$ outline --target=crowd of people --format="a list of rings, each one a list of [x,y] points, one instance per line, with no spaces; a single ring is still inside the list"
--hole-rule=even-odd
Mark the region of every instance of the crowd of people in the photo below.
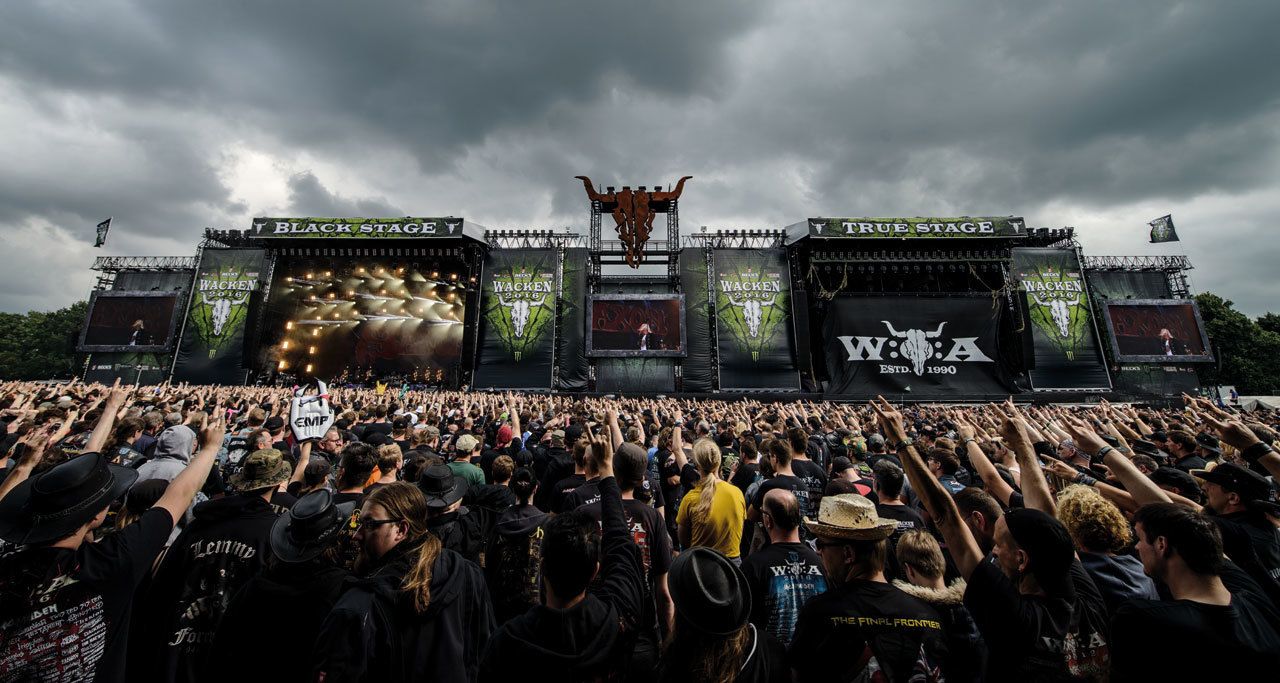
[[[1121,406],[950,405],[601,397],[472,392],[338,389],[314,398],[332,414],[319,429],[298,413],[298,393],[287,389],[172,385],[145,387],[9,382],[0,393],[0,681],[823,681],[1264,680],[1280,674],[1280,507],[1276,501],[1278,413],[1242,413],[1185,395],[1179,408]]]

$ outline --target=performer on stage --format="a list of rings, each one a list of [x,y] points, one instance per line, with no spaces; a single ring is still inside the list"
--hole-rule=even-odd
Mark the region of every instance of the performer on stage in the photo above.
[[[132,332],[128,344],[130,346],[136,346],[141,344],[145,344],[145,338],[146,334],[144,321],[138,318],[131,326]]]
[[[639,335],[639,350],[643,351],[647,350],[649,335],[653,332],[650,326],[647,322],[641,324],[637,330],[637,334]]]
[[[1182,349],[1183,345],[1175,339],[1168,328],[1162,328],[1159,333],[1163,348],[1163,355],[1168,356],[1181,355],[1185,354],[1185,350]]]

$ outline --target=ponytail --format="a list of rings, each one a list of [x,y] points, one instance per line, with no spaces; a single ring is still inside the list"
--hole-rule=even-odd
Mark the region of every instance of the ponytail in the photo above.
[[[432,578],[434,564],[442,550],[442,541],[433,533],[427,532],[418,551],[418,556],[412,568],[405,576],[402,588],[412,596],[415,609],[418,614],[424,613],[430,604],[430,585]]]
[[[710,514],[717,484],[717,477],[721,464],[721,456],[719,448],[714,441],[705,437],[695,442],[693,448],[693,459],[696,467],[702,475],[696,487],[700,491],[698,500],[691,510],[693,521],[704,521]]]

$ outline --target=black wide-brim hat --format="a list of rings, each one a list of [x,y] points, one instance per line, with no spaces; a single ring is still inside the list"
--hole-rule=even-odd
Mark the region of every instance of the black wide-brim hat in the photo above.
[[[468,481],[462,477],[455,476],[452,470],[446,465],[436,465],[428,468],[421,474],[417,485],[426,498],[427,507],[435,509],[447,507],[463,498],[468,488]]]
[[[668,584],[675,608],[680,617],[703,633],[720,636],[733,634],[747,624],[751,612],[752,598],[745,576],[733,562],[717,551],[704,547],[695,547],[679,555],[670,566]]]
[[[273,553],[282,561],[292,563],[306,562],[318,556],[333,543],[351,516],[355,503],[334,504],[332,491],[321,489],[301,497],[287,513],[281,515],[273,525],[269,541]]]
[[[77,456],[19,484],[0,501],[0,540],[19,545],[44,544],[66,537],[94,518],[101,511],[128,491],[138,478],[138,471],[128,467],[112,464],[102,454],[90,452]]]

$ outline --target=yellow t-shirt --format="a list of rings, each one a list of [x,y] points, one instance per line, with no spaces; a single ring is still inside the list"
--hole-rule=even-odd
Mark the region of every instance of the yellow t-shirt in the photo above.
[[[683,524],[687,518],[691,523],[691,541],[693,546],[703,546],[712,548],[731,558],[738,557],[745,516],[745,502],[741,489],[720,479],[716,484],[712,504],[706,518],[698,521],[692,520],[692,509],[700,499],[702,488],[696,488],[687,493],[682,500],[677,515],[677,524]]]

